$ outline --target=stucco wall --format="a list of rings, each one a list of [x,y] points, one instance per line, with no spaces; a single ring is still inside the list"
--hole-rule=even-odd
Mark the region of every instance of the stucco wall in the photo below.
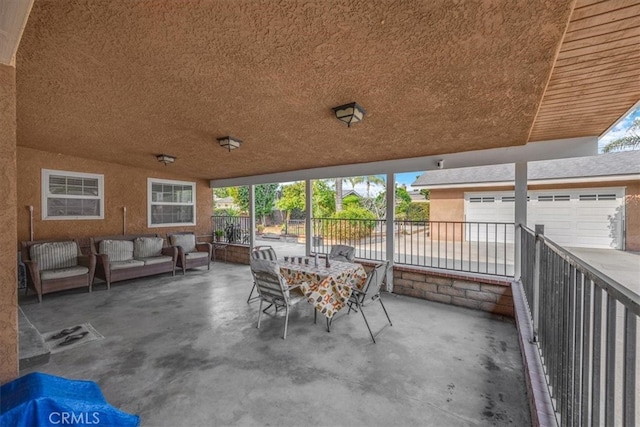
[[[616,187],[625,187],[626,201],[625,207],[626,227],[626,251],[640,251],[640,181],[619,181],[617,182],[587,183],[581,183],[546,185],[529,185],[529,191],[559,189],[599,188]],[[431,221],[464,221],[464,192],[514,191],[514,186],[500,186],[498,187],[482,187],[451,189],[434,189],[430,191],[431,203]],[[450,228],[447,236],[452,236]],[[444,234],[444,226],[441,233]],[[461,232],[455,235],[461,236]]]
[[[123,207],[127,207],[127,233],[159,233],[163,235],[172,231],[194,231],[199,235],[210,235],[211,231],[210,219],[212,208],[212,199],[208,181],[192,179],[188,177],[171,175],[171,165],[166,167],[167,171],[161,173],[144,169],[137,169],[124,166],[19,147],[17,158],[19,172],[18,181],[18,241],[29,240],[29,204],[34,208],[34,240],[58,238],[86,238],[94,236],[123,234]],[[42,220],[41,209],[41,169],[47,169],[100,174],[104,174],[105,212],[104,220]],[[169,179],[196,182],[196,201],[197,205],[196,226],[172,227],[158,227],[148,228],[147,223],[147,178]]]
[[[8,381],[18,376],[18,353],[17,282],[16,277],[17,253],[16,248],[12,243],[16,237],[16,95],[15,68],[0,64],[0,177],[0,201],[0,222],[2,226],[0,230],[0,252],[0,384]]]

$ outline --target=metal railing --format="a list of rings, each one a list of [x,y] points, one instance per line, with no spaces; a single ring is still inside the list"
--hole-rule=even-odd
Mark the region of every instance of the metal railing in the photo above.
[[[342,244],[354,246],[356,250],[356,258],[375,260],[386,260],[386,255],[385,230],[386,220],[382,219],[371,220],[367,219],[345,219],[323,218],[312,218],[312,248],[314,252],[329,254],[332,245],[337,244]]]
[[[466,222],[440,221],[413,221],[395,220],[395,250],[394,259],[396,263],[502,276],[513,276],[513,245],[514,223]]]
[[[639,361],[637,324],[640,313],[640,297],[619,283],[596,270],[540,233],[536,233],[525,227],[521,227],[522,251],[522,280],[534,327],[533,341],[537,343],[559,424],[563,426],[601,425],[612,426],[616,425],[635,426],[638,418],[638,393]]]
[[[246,216],[212,216],[212,232],[215,241],[216,239],[216,232],[222,232],[221,240],[228,243],[232,243],[244,245],[248,245],[250,242],[250,217]]]
[[[514,223],[422,221],[394,220],[394,262],[400,264],[503,276],[514,276],[513,249]],[[328,253],[332,244],[346,244],[356,247],[356,258],[375,260],[386,260],[386,220],[335,219],[331,218],[313,218],[313,249],[321,253]]]

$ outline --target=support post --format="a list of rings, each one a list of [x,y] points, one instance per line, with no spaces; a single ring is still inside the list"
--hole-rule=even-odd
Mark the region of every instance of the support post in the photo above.
[[[313,213],[312,198],[313,195],[312,190],[312,182],[310,179],[306,179],[305,184],[305,215],[306,219],[305,224],[305,252],[308,257],[311,253],[312,243],[312,211]]]
[[[527,162],[515,163],[515,208],[514,221],[515,225],[514,242],[514,277],[515,281],[520,280],[521,276],[522,262],[521,258],[522,250],[522,233],[521,226],[526,226],[527,220]]]
[[[394,233],[395,229],[394,225],[395,207],[395,177],[394,173],[387,173],[386,192],[386,222],[385,226],[386,230],[386,257],[389,262],[389,267],[386,278],[386,285],[388,293],[393,291],[393,273],[395,246],[395,237]]]
[[[255,222],[255,185],[249,185],[249,216],[250,240],[249,244],[250,246],[250,250],[255,247],[255,229],[256,231]]]

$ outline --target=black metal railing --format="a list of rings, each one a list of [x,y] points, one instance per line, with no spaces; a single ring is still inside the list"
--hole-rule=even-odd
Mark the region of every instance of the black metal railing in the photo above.
[[[400,264],[503,276],[513,276],[514,269],[513,258],[513,245],[514,227],[513,223],[421,221],[394,220],[394,262]],[[332,244],[345,244],[356,247],[356,258],[375,260],[386,260],[386,220],[314,218],[312,248],[317,252],[328,253]]]
[[[375,260],[386,260],[385,228],[386,220],[380,219],[345,219],[323,218],[312,218],[312,250],[319,253],[328,254],[332,245],[337,244],[349,245],[355,247],[356,251],[356,258]]]
[[[502,276],[513,276],[514,269],[513,260],[513,249],[514,223],[431,221],[413,221],[395,220],[395,247],[394,262],[403,264]]]
[[[550,394],[556,410],[556,416],[561,426],[604,425],[636,426],[639,394],[637,389],[639,356],[637,345],[637,325],[640,314],[640,296],[590,266],[540,233],[521,226],[520,231],[523,241],[522,262],[522,278],[534,328],[532,340],[537,343],[544,366]],[[532,237],[534,241],[532,255]]]
[[[250,244],[250,217],[246,216],[212,216],[212,231],[214,240],[237,244],[246,245]]]

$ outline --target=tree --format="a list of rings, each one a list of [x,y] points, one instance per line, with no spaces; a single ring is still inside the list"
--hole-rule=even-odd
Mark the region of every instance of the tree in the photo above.
[[[326,180],[317,180],[313,182],[313,201],[312,208],[314,218],[326,218],[332,215],[336,210],[336,201],[334,192]]]
[[[640,117],[635,118],[631,127],[627,130],[627,134],[623,137],[622,137],[610,142],[603,147],[603,153],[613,152],[614,151],[633,150],[640,147]]]
[[[420,190],[419,193],[424,196],[425,200],[430,200],[430,190],[424,188]]]
[[[230,195],[229,190],[231,190],[227,187],[221,187],[219,188],[215,188],[213,191],[216,199],[219,199],[227,197]]]
[[[285,223],[289,222],[291,212],[295,209],[304,210],[306,205],[305,200],[305,183],[302,181],[287,185],[282,187],[282,196],[276,203],[277,208],[286,212]]]
[[[271,214],[274,208],[279,184],[276,183],[272,184],[255,185],[255,214],[256,218],[259,218],[262,225],[265,225],[265,216]],[[243,186],[238,188],[238,198],[237,202],[242,211],[249,212],[249,187]]]
[[[370,199],[370,190],[371,184],[383,185],[387,182],[385,180],[382,176],[374,175],[370,175],[372,176],[367,176],[363,177],[363,178],[366,183],[366,197]]]

